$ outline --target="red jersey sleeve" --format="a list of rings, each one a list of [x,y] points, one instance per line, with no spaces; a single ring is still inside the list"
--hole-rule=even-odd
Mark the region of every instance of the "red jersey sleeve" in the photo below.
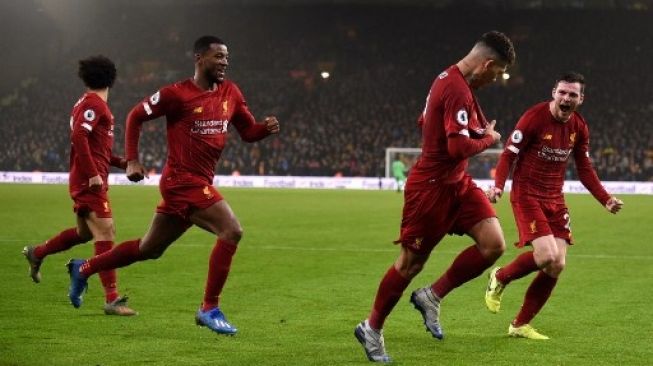
[[[508,149],[504,149],[500,157],[496,167],[495,176],[495,187],[504,191],[505,183],[509,175],[517,155]]]
[[[447,148],[449,153],[452,157],[462,159],[470,157],[477,154],[486,149],[494,143],[494,141],[491,135],[487,135],[481,139],[474,139],[461,135],[452,135],[447,138]]]
[[[473,112],[473,99],[468,91],[458,90],[453,86],[445,98],[444,103],[444,120],[445,130],[447,137],[447,149],[450,155],[455,158],[462,159],[470,157],[477,154],[492,145],[494,141],[490,135],[486,136],[481,139],[471,139],[468,127],[471,118],[477,114]]]
[[[236,106],[231,121],[236,128],[243,141],[250,142],[256,142],[266,137],[270,134],[265,125],[266,124],[257,123],[254,117],[247,107],[247,104],[240,90],[234,85],[234,91],[236,102]]]
[[[589,131],[585,122],[579,130],[578,142],[575,145],[573,151],[576,166],[579,178],[581,182],[600,203],[604,206],[611,197],[602,185],[591,163],[589,151]]]
[[[125,157],[127,161],[138,160],[138,143],[143,122],[155,119],[164,115],[166,115],[178,105],[178,97],[170,87],[163,88],[133,107],[129,113],[126,121],[125,142]]]
[[[127,166],[127,161],[121,157],[112,155],[110,159],[110,165],[124,170]]]
[[[464,136],[469,137],[468,125],[473,106],[473,100],[467,91],[459,90],[451,83],[451,88],[444,98],[444,122],[446,134],[448,136],[460,134]]]
[[[90,134],[99,122],[101,115],[101,108],[91,103],[85,103],[87,104],[78,109],[76,114],[72,116],[71,126],[72,130],[71,135],[71,142],[74,148],[80,163],[79,168],[80,172],[87,178],[95,177],[99,174],[91,153],[88,138]]]
[[[499,159],[496,169],[495,176],[495,187],[503,190],[505,186],[505,183],[508,178],[514,162],[521,151],[525,149],[529,144],[536,132],[532,122],[532,114],[529,110],[520,118],[515,128],[506,142],[505,148]]]

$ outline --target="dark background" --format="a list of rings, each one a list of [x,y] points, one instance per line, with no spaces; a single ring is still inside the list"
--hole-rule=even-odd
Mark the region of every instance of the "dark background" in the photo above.
[[[68,171],[69,112],[85,88],[76,75],[77,59],[101,53],[116,61],[119,76],[108,101],[116,118],[115,154],[123,154],[124,118],[132,106],[164,85],[193,75],[192,44],[199,35],[214,34],[226,41],[231,56],[228,76],[240,86],[253,113],[260,119],[267,114],[277,115],[282,124],[282,134],[252,145],[243,143],[234,133],[217,167],[218,174],[311,175],[383,176],[385,147],[418,147],[421,139],[415,122],[422,109],[432,80],[440,71],[462,58],[482,32],[495,29],[508,33],[516,45],[517,63],[510,71],[511,79],[479,91],[478,95],[487,117],[498,121],[498,130],[506,137],[524,110],[535,103],[549,99],[555,78],[568,69],[582,72],[588,81],[582,113],[590,124],[592,157],[601,180],[653,180],[653,133],[649,126],[653,110],[653,25],[649,1],[207,1],[4,0],[0,2],[0,171]],[[165,160],[165,122],[147,122],[141,140],[141,161],[159,172]],[[332,73],[326,81],[319,76],[322,70]],[[569,178],[575,178],[574,168],[570,167]]]

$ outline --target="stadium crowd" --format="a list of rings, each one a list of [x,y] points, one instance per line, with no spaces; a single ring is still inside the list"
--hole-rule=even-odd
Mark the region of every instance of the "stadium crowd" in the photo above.
[[[271,113],[279,117],[283,132],[256,145],[233,143],[239,137],[234,133],[220,161],[217,173],[250,175],[383,176],[385,147],[417,147],[421,141],[416,119],[421,112],[431,83],[438,73],[463,55],[468,44],[487,30],[497,28],[509,34],[516,43],[517,65],[509,71],[512,78],[477,93],[488,119],[497,119],[497,130],[507,137],[522,112],[535,102],[548,100],[556,76],[570,68],[584,74],[587,82],[585,105],[580,109],[590,125],[592,157],[601,180],[649,181],[653,179],[653,130],[646,125],[653,110],[653,99],[644,91],[653,89],[653,75],[648,71],[653,45],[647,37],[648,13],[623,10],[522,10],[504,11],[489,9],[462,12],[458,9],[422,7],[318,5],[310,6],[227,6],[201,1],[191,6],[173,2],[148,10],[147,3],[108,2],[87,20],[97,25],[70,41],[68,34],[51,30],[49,36],[57,38],[57,50],[48,53],[40,67],[0,98],[0,171],[68,171],[69,111],[84,89],[75,74],[76,60],[98,52],[112,58],[118,66],[118,80],[108,99],[116,120],[114,152],[123,154],[124,120],[131,107],[164,85],[192,76],[191,42],[200,34],[213,33],[226,40],[231,55],[228,76],[240,86],[253,113],[259,120]],[[147,122],[140,143],[143,163],[157,172],[163,167],[165,155],[165,122]],[[489,178],[494,159],[479,159],[472,168],[478,177]],[[458,26],[468,17],[475,17],[473,22]],[[569,169],[569,178],[575,178],[575,169]]]

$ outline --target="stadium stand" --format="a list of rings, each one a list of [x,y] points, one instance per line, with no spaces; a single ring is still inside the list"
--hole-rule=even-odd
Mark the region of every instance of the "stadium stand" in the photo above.
[[[478,92],[487,117],[498,121],[497,129],[506,137],[523,111],[530,105],[549,98],[554,78],[569,68],[583,73],[588,81],[585,106],[580,109],[590,124],[592,157],[601,180],[653,181],[653,129],[647,125],[653,112],[653,101],[646,91],[653,90],[653,74],[649,69],[653,46],[650,39],[650,12],[620,9],[601,10],[567,9],[510,10],[500,9],[462,10],[448,7],[379,5],[321,5],[307,6],[223,5],[200,1],[191,3],[163,2],[155,8],[148,8],[149,2],[114,2],[103,3],[83,20],[87,31],[72,34],[49,19],[41,31],[46,51],[36,66],[0,96],[0,171],[68,171],[69,109],[84,89],[75,76],[76,60],[97,52],[111,57],[118,65],[119,78],[109,97],[116,120],[115,153],[123,153],[124,121],[129,108],[164,85],[192,75],[191,43],[198,35],[213,33],[227,41],[232,58],[228,76],[240,85],[255,116],[277,115],[282,125],[282,134],[257,144],[228,143],[218,167],[218,174],[328,176],[383,176],[385,147],[418,147],[420,136],[416,121],[434,76],[466,53],[468,44],[483,32],[497,28],[514,38],[518,57],[510,79],[492,87],[500,90]],[[165,154],[165,122],[149,122],[141,139],[142,163],[160,172]],[[478,175],[492,166],[483,162]],[[327,70],[331,77],[324,79],[319,74]],[[569,170],[569,179],[575,179],[575,169]]]

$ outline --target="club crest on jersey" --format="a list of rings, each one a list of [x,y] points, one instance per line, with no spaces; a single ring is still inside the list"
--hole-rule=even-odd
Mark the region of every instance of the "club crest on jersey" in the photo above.
[[[160,100],[160,91],[158,91],[152,95],[149,100],[152,105],[156,105]]]
[[[415,239],[414,246],[416,249],[420,249],[423,242],[424,237],[418,237]]]
[[[226,99],[222,104],[223,114],[226,115],[228,111],[228,102]]]
[[[519,130],[514,130],[511,136],[511,141],[516,144],[520,143],[523,139],[523,135],[521,131]]]
[[[468,118],[468,114],[466,110],[464,109],[460,109],[456,114],[456,119],[459,124],[463,126],[467,126],[469,121]]]
[[[85,119],[86,120],[90,122],[94,120],[96,115],[95,116],[95,112],[91,109],[86,109],[88,110],[84,111],[83,115]]]
[[[543,140],[552,140],[552,134],[545,134],[543,138]]]
[[[194,114],[201,114],[203,111],[203,107],[201,106],[194,108],[193,111]]]
[[[208,186],[205,186],[203,190],[203,194],[205,195],[206,199],[210,199],[213,198],[213,194],[209,188]]]
[[[530,232],[533,234],[537,232],[536,223],[536,221],[534,220],[529,224]]]
[[[574,133],[571,133],[569,138],[570,140],[570,146],[573,146],[575,142],[576,135],[575,131]]]

